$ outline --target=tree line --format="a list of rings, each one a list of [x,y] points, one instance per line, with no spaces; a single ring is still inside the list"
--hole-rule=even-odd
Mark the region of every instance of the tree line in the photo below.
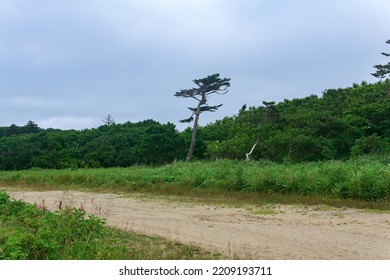
[[[10,127],[1,128],[0,141],[0,169],[7,170],[27,169],[32,167],[43,168],[85,168],[112,167],[116,166],[125,167],[137,164],[150,165],[158,165],[170,162],[181,156],[183,143],[173,124],[161,124],[153,120],[147,120],[137,123],[131,123],[104,125],[97,128],[80,130],[39,129],[31,133],[22,133],[26,128],[12,125],[14,134],[10,134]]]
[[[269,160],[279,162],[297,162],[316,161],[336,159],[345,160],[351,157],[367,154],[390,156],[390,79],[373,84],[363,83],[344,88],[325,90],[321,96],[314,95],[280,102],[264,101],[258,106],[243,106],[237,114],[197,128],[197,140],[193,152],[194,158],[214,160],[220,158],[262,160]],[[192,139],[192,129],[188,128],[180,133],[172,123],[162,124],[153,120],[147,120],[140,122],[119,124],[112,122],[93,129],[77,130],[42,129],[32,121],[23,126],[0,127],[0,170],[14,170],[35,168],[78,168],[123,167],[135,165],[160,165],[185,159]]]
[[[219,120],[204,127],[202,133],[205,146],[204,151],[205,156],[212,159],[219,158],[248,159],[248,153],[252,159],[265,159],[280,162],[295,162],[339,159],[343,160],[355,156],[366,154],[383,155],[390,152],[390,81],[386,80],[372,85],[364,82],[360,85],[356,84],[348,88],[326,90],[321,97],[314,95],[303,98],[288,100],[279,103],[271,102],[263,102],[262,106],[256,107],[242,108],[237,115]]]

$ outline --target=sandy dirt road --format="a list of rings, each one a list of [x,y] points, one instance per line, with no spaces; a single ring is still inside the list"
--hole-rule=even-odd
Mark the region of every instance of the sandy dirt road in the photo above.
[[[279,260],[298,259],[390,259],[390,213],[371,213],[366,211],[353,209],[338,209],[320,206],[297,206],[273,205],[262,208],[254,209],[225,208],[208,205],[199,205],[122,196],[113,194],[102,194],[71,191],[19,191],[8,191],[12,197],[32,203],[43,204],[51,210],[58,209],[59,204],[77,207],[82,203],[86,211],[107,219],[108,225],[130,230],[144,234],[163,237],[184,243],[198,246],[223,253],[234,259],[275,259]]]

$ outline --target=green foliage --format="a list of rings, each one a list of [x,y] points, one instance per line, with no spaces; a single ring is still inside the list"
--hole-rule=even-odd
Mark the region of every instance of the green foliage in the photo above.
[[[385,201],[390,199],[390,167],[387,162],[383,162],[372,158],[358,157],[345,162],[335,161],[316,162],[293,164],[289,163],[279,164],[267,161],[253,161],[247,162],[241,161],[219,160],[212,162],[194,162],[190,164],[180,162],[153,168],[142,166],[127,168],[118,168],[83,170],[33,170],[18,172],[0,172],[0,183],[9,185],[28,184],[67,186],[79,186],[83,188],[146,191],[152,191],[167,186],[171,187],[174,192],[181,188],[190,189],[206,189],[219,192],[229,191],[252,192],[271,194],[291,194],[305,196],[320,196],[341,199],[353,199],[365,201]]]
[[[0,192],[0,219],[3,229],[0,235],[0,259],[94,259],[105,258],[109,256],[110,251],[107,243],[102,247],[102,238],[107,236],[106,228],[103,226],[105,221],[94,216],[85,217],[85,211],[78,209],[66,209],[60,210],[54,213],[47,211],[43,205],[37,206],[14,200],[9,198],[8,194],[4,192]]]
[[[183,156],[183,141],[172,123],[161,124],[152,120],[149,120],[137,123],[132,123],[104,125],[96,129],[91,129],[80,131],[70,130],[66,131],[56,130],[46,130],[33,134],[21,134],[0,138],[0,170],[17,170],[35,167],[52,169],[73,168],[90,168],[119,166],[123,167],[138,164],[160,165],[170,162],[179,157]]]
[[[16,135],[23,134],[36,133],[40,132],[41,129],[39,128],[37,124],[30,120],[23,126],[18,126],[14,124],[8,127],[0,127],[0,138],[2,137]]]
[[[390,155],[390,139],[389,137],[385,138],[382,138],[375,133],[371,135],[356,140],[355,144],[351,149],[351,155],[354,157],[368,154],[375,155]]]
[[[203,128],[208,134],[206,155],[212,159],[218,158],[243,159],[257,140],[260,140],[252,155],[252,159],[265,159],[280,162],[305,162],[338,159],[344,160],[357,155],[369,153],[388,153],[388,140],[390,136],[390,99],[388,93],[390,86],[390,79],[374,84],[368,84],[364,82],[360,85],[355,84],[351,87],[343,89],[331,89],[324,92],[322,98],[314,95],[304,98],[283,101],[277,104],[273,102],[263,102],[264,106],[256,107],[242,108],[238,115],[215,122]],[[362,148],[363,142],[375,140],[376,144],[376,148]]]

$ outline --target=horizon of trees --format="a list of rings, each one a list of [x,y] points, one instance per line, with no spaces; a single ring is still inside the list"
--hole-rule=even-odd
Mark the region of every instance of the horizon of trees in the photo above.
[[[197,140],[193,154],[196,159],[214,160],[220,158],[243,160],[247,158],[247,154],[251,151],[250,157],[254,160],[269,160],[277,162],[303,162],[338,159],[343,160],[364,154],[385,155],[390,159],[390,79],[371,84],[364,82],[345,88],[325,90],[320,97],[315,95],[278,102],[265,102],[258,106],[242,107],[236,115],[228,116],[207,125],[198,127]],[[191,142],[192,130],[188,128],[180,132],[172,123],[162,124],[154,120],[147,120],[136,123],[128,122],[121,124],[110,121],[110,126],[105,123],[97,128],[77,130],[42,129],[31,120],[23,126],[0,127],[0,170],[14,170],[34,168],[78,168],[123,167],[135,165],[160,165],[179,160],[184,160]]]

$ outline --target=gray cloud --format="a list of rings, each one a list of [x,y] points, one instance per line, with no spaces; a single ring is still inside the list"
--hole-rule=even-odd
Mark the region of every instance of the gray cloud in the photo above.
[[[376,81],[370,75],[373,65],[382,62],[380,52],[385,51],[388,34],[390,2],[386,1],[280,1],[164,0],[129,1],[121,0],[108,2],[100,0],[54,1],[0,0],[0,126],[25,123],[33,119],[42,127],[77,128],[100,126],[101,119],[109,113],[118,121],[137,121],[150,118],[163,122],[172,122],[183,128],[177,121],[188,115],[186,107],[194,104],[189,100],[176,98],[172,95],[181,89],[192,87],[192,80],[213,73],[232,78],[231,91],[226,95],[213,98],[210,102],[225,103],[219,112],[202,116],[201,122],[205,124],[223,116],[235,114],[244,103],[257,106],[264,100],[280,100],[320,93],[327,88],[342,87],[363,81]]]

